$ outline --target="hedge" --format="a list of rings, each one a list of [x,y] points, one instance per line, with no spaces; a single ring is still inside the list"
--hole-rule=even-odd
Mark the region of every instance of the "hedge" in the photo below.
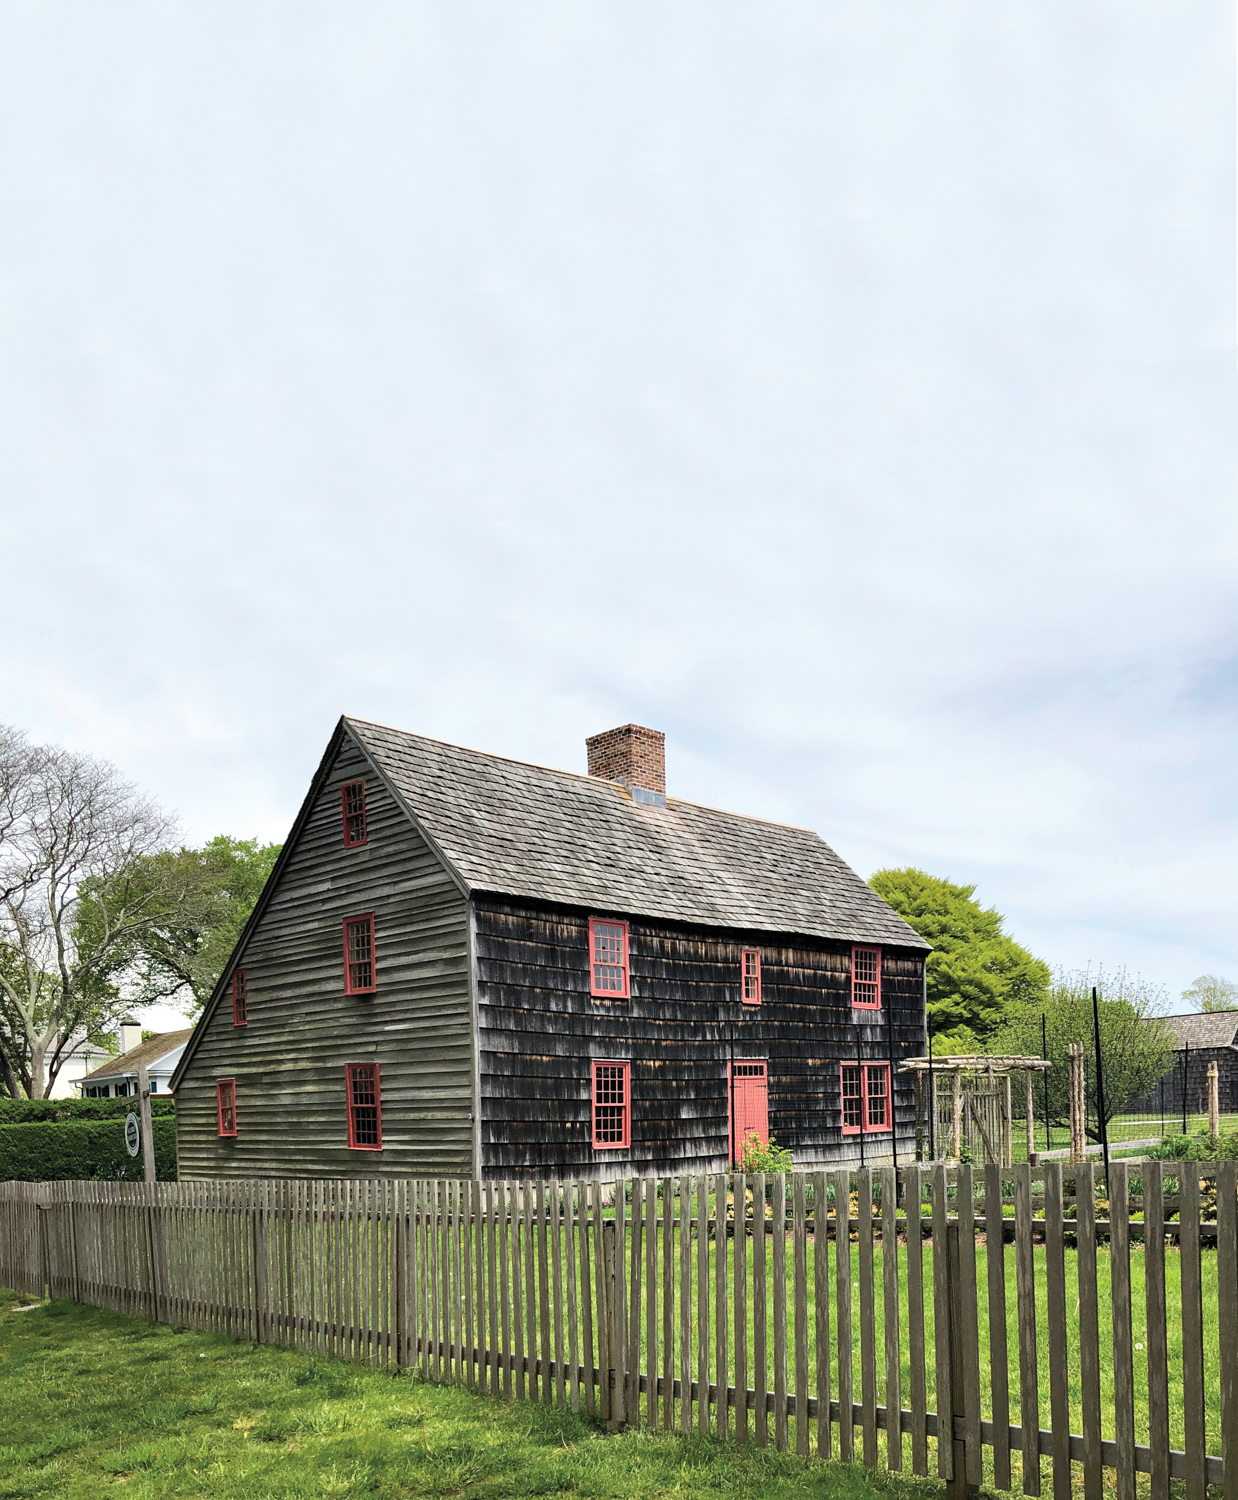
[[[0,1127],[27,1123],[55,1121],[123,1119],[129,1112],[137,1110],[138,1101],[135,1095],[125,1098],[99,1099],[49,1099],[37,1100],[0,1098]],[[171,1095],[153,1095],[151,1099],[152,1114],[157,1116],[174,1114],[174,1101]]]
[[[10,1124],[0,1124],[0,1181],[105,1180],[143,1180],[143,1156],[131,1157],[125,1144],[124,1118],[99,1120]],[[164,1181],[176,1180],[176,1121],[165,1114],[153,1120],[153,1130],[157,1179]]]

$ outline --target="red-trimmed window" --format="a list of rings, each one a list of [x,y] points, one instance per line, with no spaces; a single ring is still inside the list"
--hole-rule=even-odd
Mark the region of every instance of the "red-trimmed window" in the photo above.
[[[346,1064],[346,1082],[348,1113],[348,1142],[351,1150],[382,1150],[380,1076],[379,1063]]]
[[[594,1149],[627,1149],[630,1145],[630,1064],[625,1062],[593,1061],[592,1066],[592,1142]]]
[[[222,1079],[217,1081],[217,1099],[218,1131],[219,1137],[235,1137],[237,1133],[236,1100],[236,1085],[234,1079]]]
[[[741,954],[742,998],[744,1004],[761,1005],[761,958],[760,951],[755,949],[744,949]]]
[[[232,985],[232,991],[234,1022],[234,1026],[246,1026],[248,1021],[247,1006],[247,983],[246,972],[243,968],[233,972]]]
[[[375,939],[373,914],[367,914],[345,920],[344,927],[345,991],[349,995],[371,993],[376,990]]]
[[[892,1130],[892,1102],[890,1094],[891,1066],[887,1063],[841,1064],[842,1127],[843,1135],[887,1131]]]
[[[344,840],[344,848],[354,848],[366,843],[368,836],[366,812],[366,789],[364,780],[354,780],[343,785],[341,793]]]
[[[857,946],[852,947],[851,972],[851,1000],[853,1008],[881,1009],[881,951],[879,947]]]
[[[589,936],[591,971],[591,995],[612,999],[629,999],[628,922],[597,918],[589,918]]]

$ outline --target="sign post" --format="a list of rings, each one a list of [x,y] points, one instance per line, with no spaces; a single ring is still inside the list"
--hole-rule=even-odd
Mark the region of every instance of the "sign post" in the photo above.
[[[140,1063],[138,1068],[139,1080],[139,1099],[141,1119],[141,1136],[145,1181],[152,1184],[156,1179],[153,1136],[151,1120],[150,1089],[147,1066]]]

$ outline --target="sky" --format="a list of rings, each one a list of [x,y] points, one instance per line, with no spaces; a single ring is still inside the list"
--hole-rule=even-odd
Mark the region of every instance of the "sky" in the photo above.
[[[1215,0],[810,0],[806,3],[474,3],[44,3],[0,7],[0,515],[5,556],[0,721],[113,762],[179,818],[183,837],[284,836],[340,713],[583,772],[585,736],[631,720],[666,731],[670,794],[815,828],[861,873],[909,864],[975,887],[1016,938],[1053,966],[1127,968],[1176,998],[1198,973],[1238,974],[1238,586],[1234,9]]]

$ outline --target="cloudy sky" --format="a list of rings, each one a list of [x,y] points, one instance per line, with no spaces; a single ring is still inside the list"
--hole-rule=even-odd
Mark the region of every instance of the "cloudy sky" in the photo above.
[[[906,863],[976,885],[1020,939],[1052,964],[1126,966],[1177,994],[1202,970],[1238,975],[1238,563],[1233,6],[1214,0],[808,0],[808,4],[640,3],[68,3],[0,7],[0,455],[6,639],[0,658],[0,717],[43,739],[106,755],[181,817],[185,835],[284,835],[337,716],[344,711],[507,754],[584,770],[584,735],[633,719],[667,731],[671,793],[815,827],[861,872]]]

